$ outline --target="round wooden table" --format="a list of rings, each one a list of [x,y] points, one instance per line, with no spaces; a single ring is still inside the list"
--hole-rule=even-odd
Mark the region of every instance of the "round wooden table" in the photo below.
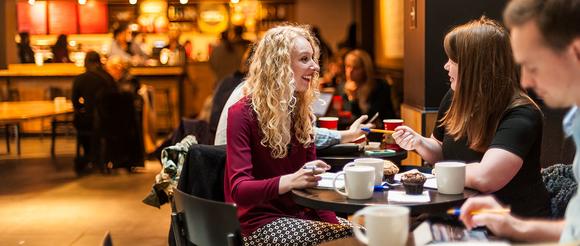
[[[360,200],[349,199],[330,189],[306,189],[304,190],[292,190],[292,198],[297,204],[314,209],[327,210],[343,213],[352,214],[361,209],[367,206],[393,204],[409,207],[411,211],[411,216],[415,216],[424,213],[445,213],[448,208],[460,206],[467,198],[477,195],[480,192],[466,188],[462,194],[456,195],[447,195],[438,193],[437,190],[425,189],[429,192],[430,202],[424,203],[408,203],[388,202],[388,191],[374,191],[372,199]],[[391,190],[404,191],[402,186],[391,187]]]

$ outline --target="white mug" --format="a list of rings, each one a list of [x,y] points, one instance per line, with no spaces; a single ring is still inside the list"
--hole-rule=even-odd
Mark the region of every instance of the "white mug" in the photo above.
[[[442,194],[462,194],[464,190],[465,183],[466,169],[466,164],[461,162],[437,162],[433,170],[433,174],[435,174],[437,180],[437,184],[438,192]]]
[[[353,231],[356,238],[363,243],[372,246],[385,245],[402,246],[406,244],[408,238],[409,224],[409,208],[395,205],[380,205],[376,206],[370,206],[356,212],[352,218],[353,227]],[[361,216],[364,216],[364,225],[359,224]],[[366,234],[360,230],[361,225],[366,228]]]
[[[374,189],[375,171],[373,167],[367,166],[362,166],[350,165],[352,166],[347,166],[340,172],[336,174],[333,180],[333,187],[338,193],[351,199],[368,199],[372,197]],[[345,177],[345,193],[339,190],[336,185],[337,178],[342,175],[346,176]]]
[[[354,165],[370,166],[374,168],[375,168],[375,180],[374,184],[377,185],[381,185],[382,183],[383,176],[384,162],[382,159],[374,158],[359,158],[354,160]]]

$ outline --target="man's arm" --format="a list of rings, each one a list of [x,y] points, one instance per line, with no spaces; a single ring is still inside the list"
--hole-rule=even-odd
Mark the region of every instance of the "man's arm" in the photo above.
[[[484,196],[471,198],[466,201],[461,208],[461,213],[460,218],[468,229],[479,226],[485,226],[497,236],[513,240],[529,242],[555,242],[559,239],[564,227],[564,220],[528,220],[516,217],[510,214],[484,213],[473,215],[472,213],[481,209],[498,209],[503,207],[500,203],[491,196]]]

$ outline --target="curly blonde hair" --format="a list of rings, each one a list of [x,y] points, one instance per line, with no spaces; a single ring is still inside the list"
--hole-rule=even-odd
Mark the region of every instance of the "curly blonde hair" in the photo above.
[[[318,93],[317,88],[318,72],[314,75],[308,89],[303,92],[296,91],[296,84],[291,66],[291,53],[295,38],[304,37],[313,48],[315,61],[318,62],[319,52],[318,42],[311,32],[309,26],[285,24],[268,30],[256,46],[254,55],[252,59],[246,81],[246,91],[251,101],[251,105],[256,114],[263,137],[260,143],[265,147],[272,148],[271,157],[276,158],[283,158],[287,156],[293,133],[297,139],[305,148],[314,142],[313,129],[314,115],[311,108],[311,104]]]

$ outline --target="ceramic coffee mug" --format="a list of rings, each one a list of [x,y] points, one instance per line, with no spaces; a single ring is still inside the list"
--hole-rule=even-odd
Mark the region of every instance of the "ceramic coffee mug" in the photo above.
[[[464,190],[465,183],[466,169],[466,164],[461,162],[437,162],[433,170],[433,174],[435,174],[437,181],[438,192],[442,194],[462,194]]]
[[[375,168],[368,166],[362,166],[352,165],[350,166],[345,166],[343,170],[335,175],[333,182],[333,186],[336,192],[351,199],[368,199],[372,197],[374,188],[375,172]],[[343,175],[345,176],[345,192],[340,191],[336,185],[337,178]]]
[[[378,206],[370,206],[356,212],[352,218],[353,227],[353,231],[356,238],[363,243],[372,246],[386,245],[401,246],[405,245],[408,238],[409,224],[409,208],[395,205],[382,205]],[[366,233],[363,233],[360,229],[361,225],[366,228]],[[360,217],[364,217],[364,224],[359,224],[360,220]]]
[[[375,168],[375,178],[374,185],[381,185],[382,183],[383,176],[384,162],[382,159],[374,158],[359,158],[354,160],[354,165],[363,166],[370,166],[374,168]]]

